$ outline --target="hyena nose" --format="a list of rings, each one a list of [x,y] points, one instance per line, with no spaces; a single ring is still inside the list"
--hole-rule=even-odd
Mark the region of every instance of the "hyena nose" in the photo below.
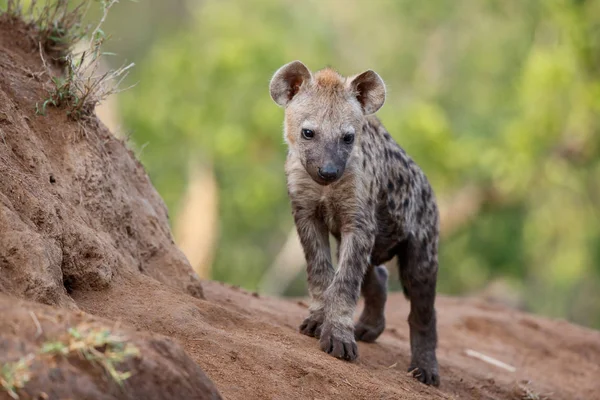
[[[337,179],[339,174],[339,168],[338,168],[332,164],[327,164],[323,167],[318,169],[318,173],[319,177],[326,181],[333,181]]]

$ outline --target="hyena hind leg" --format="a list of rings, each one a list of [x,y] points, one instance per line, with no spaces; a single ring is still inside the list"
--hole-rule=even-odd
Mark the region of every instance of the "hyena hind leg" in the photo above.
[[[398,253],[400,276],[406,297],[410,300],[411,308],[408,320],[410,329],[411,363],[409,369],[415,378],[428,385],[438,386],[440,382],[436,352],[437,340],[435,304],[437,272],[438,268],[437,261],[437,248],[432,247],[432,243],[419,241],[414,235],[410,235],[402,244]]]
[[[366,342],[374,342],[381,334],[385,328],[385,320],[384,311],[387,298],[387,288],[388,272],[384,265],[378,266],[369,266],[365,275],[361,289],[365,302],[364,308],[359,320],[354,327],[355,339]]]

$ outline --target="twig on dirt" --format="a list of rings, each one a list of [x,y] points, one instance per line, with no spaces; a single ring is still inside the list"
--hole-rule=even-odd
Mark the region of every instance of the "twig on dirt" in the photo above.
[[[545,394],[541,394],[528,387],[531,383],[530,381],[522,381],[516,385],[514,389],[514,396],[520,400],[549,400],[552,394],[552,393]]]
[[[347,382],[349,381],[345,379],[342,381],[351,387],[353,388],[357,388],[349,382]]]
[[[45,59],[41,41],[37,44],[39,44],[39,52],[42,63],[47,74],[50,75],[50,70],[47,64]]]
[[[466,355],[480,360],[490,364],[506,370],[510,372],[515,372],[516,368],[515,367],[500,361],[491,357],[470,349],[465,350]]]
[[[399,364],[397,362],[393,364],[387,367],[390,368],[388,369],[394,368]]]
[[[37,329],[35,338],[36,337],[37,339],[43,332],[41,325],[38,319],[33,311],[29,311],[29,315],[30,315]]]
[[[103,8],[103,14],[99,22],[95,28],[90,36],[89,48],[94,48],[94,43],[97,38],[97,36],[108,15],[108,13],[111,8],[114,4],[118,2],[118,0],[111,0],[105,4]]]
[[[120,317],[119,316],[116,320],[114,325],[113,326],[113,331],[115,331],[119,330],[120,326],[122,321]]]

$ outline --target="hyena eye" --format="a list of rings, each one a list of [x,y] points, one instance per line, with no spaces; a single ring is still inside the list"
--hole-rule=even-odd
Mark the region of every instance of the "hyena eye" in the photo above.
[[[309,129],[302,129],[301,134],[302,132],[302,137],[307,140],[309,140],[313,138],[314,136],[314,131]]]
[[[343,139],[344,143],[348,144],[352,144],[354,140],[355,135],[351,133],[347,133],[343,135]]]

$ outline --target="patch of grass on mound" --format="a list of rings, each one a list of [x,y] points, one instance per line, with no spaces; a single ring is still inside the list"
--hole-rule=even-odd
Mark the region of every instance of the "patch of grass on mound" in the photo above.
[[[77,355],[93,364],[102,367],[111,377],[114,381],[120,385],[131,376],[131,372],[121,372],[116,369],[116,366],[131,357],[138,357],[140,354],[138,349],[134,345],[127,343],[123,337],[113,334],[109,329],[103,328],[94,328],[90,326],[81,325],[74,328],[69,328],[68,332],[68,336],[65,340],[47,342],[42,345],[41,354],[45,354],[68,357]]]
[[[35,356],[36,355],[30,354],[27,356],[22,358],[17,361],[4,364],[0,370],[0,386],[14,399],[19,399],[17,392],[17,390],[22,389],[30,379],[30,366]]]
[[[83,120],[92,115],[96,105],[112,94],[120,91],[119,87],[134,63],[125,64],[119,68],[100,73],[100,59],[107,54],[101,51],[102,46],[109,37],[101,28],[110,10],[119,0],[83,0],[72,5],[69,0],[46,1],[43,5],[36,0],[31,0],[26,7],[23,0],[8,0],[6,8],[0,11],[0,16],[12,19],[19,19],[27,23],[31,30],[31,37],[38,43],[39,51],[44,67],[44,73],[48,78],[48,97],[36,104],[36,114],[45,115],[48,106],[65,109],[70,118],[77,120]],[[97,25],[86,25],[82,21],[93,4],[100,5],[103,14]],[[56,75],[51,66],[59,67],[60,73]],[[75,52],[76,45],[83,49]]]
[[[93,366],[98,367],[104,371],[120,386],[133,374],[129,371],[122,372],[117,369],[118,365],[133,357],[140,357],[140,350],[132,344],[127,342],[126,338],[113,332],[105,327],[96,327],[84,323],[68,329],[67,333],[63,337],[43,343],[39,349],[13,362],[5,363],[0,370],[0,386],[14,399],[19,399],[18,390],[23,388],[31,379],[30,366],[37,361],[49,361],[49,358],[60,357],[78,357],[89,362]]]
[[[90,0],[83,0],[74,5],[69,5],[73,1],[65,0],[46,1],[42,4],[36,0],[25,1],[21,0],[8,0],[4,13],[9,17],[15,19],[21,19],[36,29],[37,39],[46,54],[57,61],[69,54],[75,44],[86,36],[91,28],[83,24],[83,20],[92,3]]]

